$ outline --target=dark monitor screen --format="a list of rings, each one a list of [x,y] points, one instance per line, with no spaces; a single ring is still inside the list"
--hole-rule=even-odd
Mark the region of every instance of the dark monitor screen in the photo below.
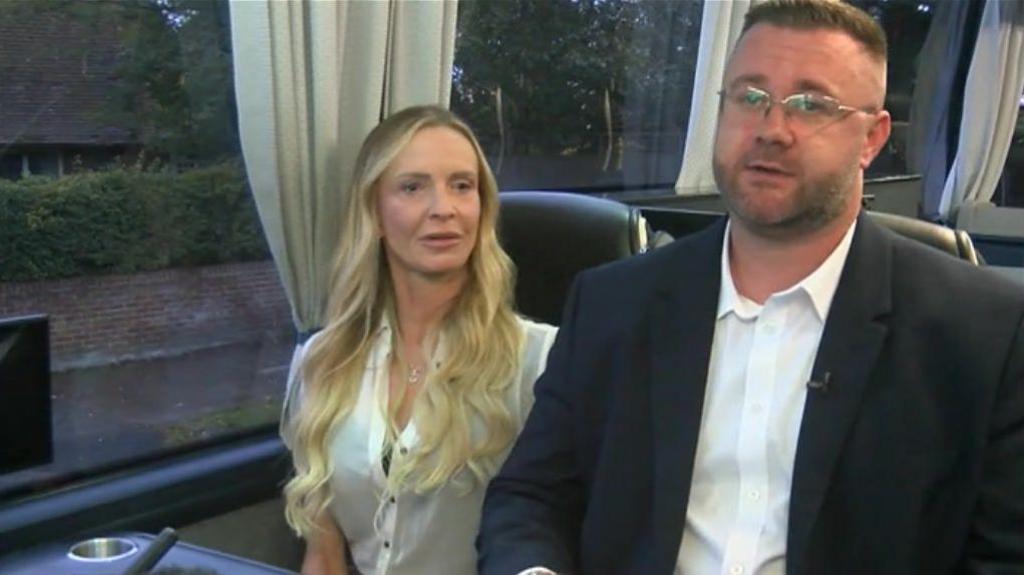
[[[52,438],[48,320],[46,316],[0,319],[0,472],[7,472],[52,462],[53,452]]]

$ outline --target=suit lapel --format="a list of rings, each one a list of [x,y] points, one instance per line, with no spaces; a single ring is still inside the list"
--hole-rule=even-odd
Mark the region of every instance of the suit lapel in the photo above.
[[[844,442],[856,417],[866,385],[887,334],[887,327],[879,320],[891,309],[891,247],[883,231],[862,215],[858,220],[854,237],[826,323],[812,372],[817,380],[830,373],[829,387],[824,390],[809,390],[806,401],[799,434],[790,499],[787,550],[787,570],[789,574],[800,573],[810,538]]]
[[[655,461],[654,476],[654,522],[653,573],[671,573],[676,562],[682,535],[700,425],[705,386],[714,330],[716,304],[719,290],[721,249],[725,226],[724,219],[708,230],[675,245],[674,265],[665,266],[652,306],[650,325],[652,346],[651,397]]]

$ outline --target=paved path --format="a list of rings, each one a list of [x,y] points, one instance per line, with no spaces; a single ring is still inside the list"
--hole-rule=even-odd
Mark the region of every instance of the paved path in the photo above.
[[[268,340],[219,346],[169,358],[154,359],[53,373],[52,383],[55,460],[53,464],[0,476],[0,494],[28,483],[52,482],[66,476],[127,461],[214,437],[237,429],[276,421],[293,347],[293,342]]]

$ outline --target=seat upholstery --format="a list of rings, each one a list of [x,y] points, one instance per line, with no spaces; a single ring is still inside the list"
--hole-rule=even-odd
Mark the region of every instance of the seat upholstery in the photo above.
[[[647,227],[640,208],[601,198],[558,192],[508,192],[500,195],[501,204],[499,233],[503,247],[517,265],[516,305],[521,314],[556,326],[560,323],[562,309],[570,284],[577,273],[585,269],[643,252],[648,248]],[[966,232],[903,216],[868,211],[870,218],[895,232],[977,265],[984,263]],[[722,217],[709,212],[672,209],[660,209],[644,212],[656,228],[678,236],[697,231]]]
[[[644,251],[648,246],[645,225],[638,209],[612,200],[574,194],[553,192],[507,192],[500,195],[501,204],[499,224],[499,234],[503,247],[517,266],[516,305],[519,311],[527,317],[555,325],[560,323],[563,304],[572,280],[579,271]]]
[[[867,212],[875,222],[880,224],[901,235],[918,241],[976,265],[981,265],[983,261],[980,255],[976,250],[968,233],[963,230],[955,230],[933,223],[903,216],[880,212]]]
[[[868,211],[864,212],[877,223],[901,235],[920,242],[976,265],[981,265],[985,262],[976,250],[969,234],[962,230],[955,230],[933,223],[909,217],[881,212]],[[699,231],[721,218],[724,214],[698,210],[655,208],[644,208],[644,215],[656,228],[666,230],[678,237]]]

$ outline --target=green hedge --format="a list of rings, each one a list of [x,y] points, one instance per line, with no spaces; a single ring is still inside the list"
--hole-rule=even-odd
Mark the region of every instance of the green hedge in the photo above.
[[[174,267],[267,259],[269,254],[241,166],[233,162],[182,172],[148,171],[126,168],[69,175],[58,179],[35,177],[12,182],[0,180],[0,281],[28,281],[98,274],[139,272]]]

